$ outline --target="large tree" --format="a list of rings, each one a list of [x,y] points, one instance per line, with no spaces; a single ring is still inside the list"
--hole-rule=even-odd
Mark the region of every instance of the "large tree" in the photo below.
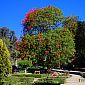
[[[83,67],[85,67],[85,21],[78,21],[78,27],[75,38],[76,46],[76,60],[75,58],[76,63],[75,61],[76,66]]]
[[[23,24],[24,27],[23,32],[25,36],[28,32],[28,34],[32,34],[38,32],[36,33],[41,32],[45,32],[49,29],[54,29],[52,28],[60,27],[61,26],[62,18],[63,20],[63,15],[62,11],[58,8],[56,8],[52,6],[48,6],[48,7],[36,9],[30,11],[26,14],[25,19],[24,19],[22,24]]]
[[[10,55],[8,50],[4,42],[0,39],[0,82],[3,78],[4,80],[4,76],[5,78],[10,72],[11,74],[12,69],[10,59]]]
[[[19,54],[19,57],[23,58],[21,59],[28,58],[33,58],[34,60],[33,64],[34,63],[36,62],[36,64],[41,65],[47,66],[50,62],[51,66],[53,64],[58,64],[56,65],[61,66],[63,64],[68,64],[66,63],[71,62],[72,58],[74,55],[75,50],[74,48],[75,46],[74,41],[73,34],[75,31],[73,30],[75,30],[77,25],[76,24],[76,17],[64,17],[62,11],[60,9],[50,6],[47,7],[33,10],[32,10],[27,13],[25,19],[24,18],[22,25],[23,23],[24,28],[23,29],[24,37],[22,37],[21,41],[18,41],[17,44],[17,50]],[[58,28],[62,28],[63,29],[58,29]]]

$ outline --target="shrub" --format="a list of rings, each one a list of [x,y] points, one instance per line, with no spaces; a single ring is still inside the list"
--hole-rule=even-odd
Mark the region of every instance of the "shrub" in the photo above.
[[[60,83],[55,84],[53,83],[45,83],[39,82],[41,83],[36,83],[32,85],[60,85]]]
[[[40,78],[46,76],[46,74],[14,74],[11,76],[20,77],[31,77]]]
[[[24,69],[28,67],[29,67],[30,61],[26,60],[20,60],[18,63],[18,67],[22,69]]]

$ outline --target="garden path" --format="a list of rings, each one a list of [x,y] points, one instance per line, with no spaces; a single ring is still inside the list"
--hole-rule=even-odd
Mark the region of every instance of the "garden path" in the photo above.
[[[85,85],[85,78],[82,78],[81,76],[73,74],[71,74],[71,77],[66,79],[66,80],[65,84],[60,84],[63,85]]]

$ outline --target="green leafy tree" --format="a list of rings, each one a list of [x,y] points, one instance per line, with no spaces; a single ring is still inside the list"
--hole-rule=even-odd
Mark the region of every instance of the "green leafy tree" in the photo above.
[[[4,79],[4,77],[6,77],[10,72],[11,74],[12,69],[10,59],[10,55],[8,50],[4,42],[0,39],[0,80]]]
[[[85,21],[78,21],[77,24],[78,22],[78,27],[75,38],[76,48],[76,60],[75,58],[74,62],[77,67],[85,67]]]
[[[75,31],[77,25],[76,24],[76,17],[69,17],[65,18],[63,15],[62,11],[60,9],[50,6],[47,7],[39,9],[32,10],[26,14],[26,16],[22,23],[24,27],[23,31],[24,35],[25,36],[21,38],[21,41],[18,41],[17,44],[16,48],[18,52],[18,56],[23,59],[26,58],[32,58],[33,60],[33,64],[47,66],[47,67],[53,64],[57,64],[59,66],[63,65],[61,64],[66,64],[72,61],[72,59],[74,55],[75,49],[74,38],[73,34]],[[61,27],[63,29],[57,29]],[[69,29],[66,29],[67,28]]]

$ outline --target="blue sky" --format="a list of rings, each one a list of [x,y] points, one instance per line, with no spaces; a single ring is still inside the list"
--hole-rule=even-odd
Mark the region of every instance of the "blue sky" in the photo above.
[[[17,37],[20,38],[18,37],[22,35],[22,34],[21,32],[23,28],[22,23],[21,23],[24,18],[26,13],[30,10],[32,9],[45,7],[49,5],[50,5],[60,8],[65,16],[69,16],[74,15],[79,17],[79,20],[85,20],[85,0],[0,0],[0,27],[3,27],[4,26],[9,28],[10,29],[15,31]]]

